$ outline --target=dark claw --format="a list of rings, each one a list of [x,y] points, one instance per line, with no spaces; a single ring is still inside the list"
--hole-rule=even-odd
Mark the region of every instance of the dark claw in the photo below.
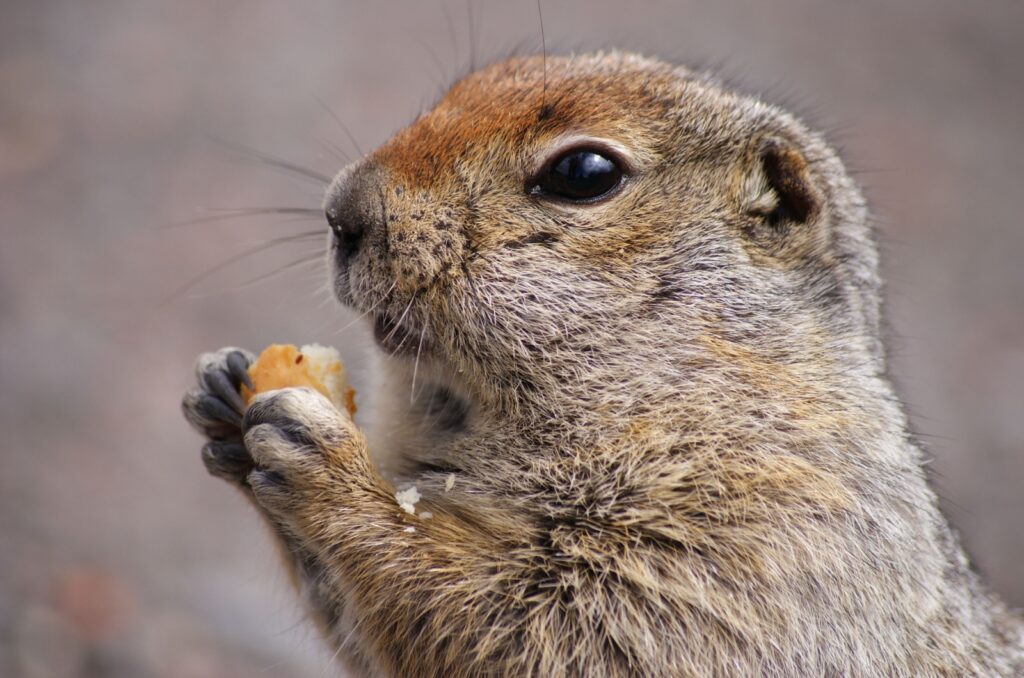
[[[209,442],[207,445],[218,458],[230,463],[240,465],[248,464],[252,465],[252,459],[250,454],[242,442],[238,441]]]
[[[254,389],[254,385],[248,372],[249,360],[244,354],[238,351],[234,351],[227,355],[226,362],[229,372],[236,382],[245,384],[250,389]]]
[[[236,425],[218,422],[206,428],[205,435],[214,441],[227,441],[238,440],[239,435],[239,431]]]
[[[199,399],[196,405],[196,409],[206,418],[210,420],[223,422],[231,424],[235,426],[240,426],[242,418],[240,413],[232,409],[219,398],[209,394],[203,394]]]
[[[202,459],[207,469],[213,474],[241,480],[252,470],[253,462],[248,452],[241,442],[209,442],[202,448]]]
[[[245,405],[237,389],[236,385],[233,385],[227,374],[221,371],[212,371],[203,376],[208,388],[234,408],[238,415],[245,411]]]

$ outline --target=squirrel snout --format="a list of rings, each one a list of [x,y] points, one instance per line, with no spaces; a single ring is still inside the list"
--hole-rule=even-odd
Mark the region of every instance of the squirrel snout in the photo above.
[[[382,282],[400,292],[418,290],[430,285],[444,271],[453,271],[462,254],[463,239],[459,225],[465,214],[458,208],[459,196],[424,188],[413,192],[385,167],[369,159],[341,171],[328,190],[323,205],[326,218],[332,232],[332,254],[338,267],[336,273],[347,278],[356,258],[374,263],[356,267],[356,275],[388,275],[394,277]]]
[[[370,166],[363,165],[351,170],[343,171],[332,185],[327,194],[324,205],[324,210],[328,224],[336,240],[337,254],[342,263],[347,263],[356,256],[377,229],[383,229],[383,216],[378,205],[368,197],[376,194],[380,179],[377,172]]]

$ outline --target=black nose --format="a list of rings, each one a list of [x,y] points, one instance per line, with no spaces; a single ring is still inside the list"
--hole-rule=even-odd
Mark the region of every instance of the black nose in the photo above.
[[[380,171],[371,163],[363,163],[344,171],[337,177],[328,190],[324,205],[326,218],[334,236],[336,253],[342,263],[347,263],[374,242],[382,238],[386,229],[384,207],[381,197],[386,187]]]
[[[354,213],[343,209],[341,205],[333,205],[326,210],[327,221],[330,227],[338,241],[340,251],[345,258],[353,258],[358,252],[367,230],[364,220]]]

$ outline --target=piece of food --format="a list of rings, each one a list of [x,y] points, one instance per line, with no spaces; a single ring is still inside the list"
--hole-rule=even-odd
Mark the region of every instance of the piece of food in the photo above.
[[[348,386],[339,353],[336,349],[315,344],[305,345],[300,348],[290,344],[273,344],[265,349],[247,370],[255,388],[250,390],[245,384],[241,385],[241,394],[246,405],[258,393],[271,390],[290,387],[310,387],[325,395],[339,410],[343,408],[352,416],[356,413],[355,391]]]
[[[415,504],[422,498],[417,487],[414,485],[404,490],[400,491],[395,494],[395,498],[401,508],[410,514],[415,514]]]

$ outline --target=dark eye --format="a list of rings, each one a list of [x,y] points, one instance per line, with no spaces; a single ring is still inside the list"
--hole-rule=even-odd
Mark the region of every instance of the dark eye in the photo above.
[[[601,197],[617,187],[622,182],[623,172],[615,161],[597,151],[589,150],[572,150],[559,157],[545,169],[536,180],[531,192],[562,198],[573,201],[587,201]]]

